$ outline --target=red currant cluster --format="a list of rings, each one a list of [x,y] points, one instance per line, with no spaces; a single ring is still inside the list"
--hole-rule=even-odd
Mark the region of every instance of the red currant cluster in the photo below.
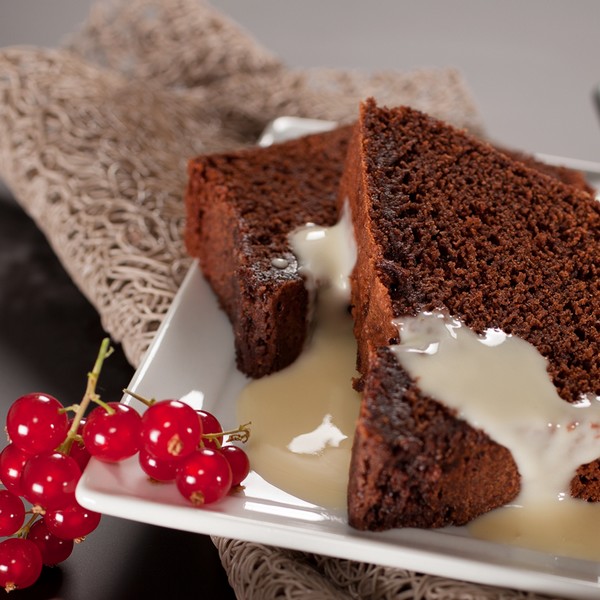
[[[250,433],[247,425],[225,432],[213,414],[192,407],[178,400],[148,401],[135,394],[130,394],[149,406],[142,415],[130,406],[115,402],[104,403],[94,391],[104,359],[110,354],[109,340],[104,340],[92,371],[88,375],[88,383],[82,403],[64,408],[54,396],[38,393],[27,394],[14,402],[7,413],[6,426],[9,443],[0,454],[0,479],[6,489],[0,489],[0,536],[7,538],[0,542],[0,583],[7,591],[28,587],[38,579],[43,565],[55,565],[65,560],[72,552],[74,543],[81,541],[99,525],[100,514],[82,507],[76,501],[75,490],[82,472],[91,456],[106,462],[118,462],[137,454],[141,468],[154,481],[174,481],[181,494],[197,506],[214,502],[239,487],[249,472],[249,459],[239,446],[223,444],[224,440],[246,442]],[[91,402],[99,405],[85,416]],[[71,421],[67,415],[70,410],[76,413]],[[32,507],[26,511],[26,502]]]
[[[172,399],[157,401],[149,400],[126,390],[132,396],[149,406],[141,417],[132,407],[116,403],[121,415],[127,415],[128,429],[108,423],[117,414],[99,413],[99,408],[92,412],[83,430],[83,439],[91,454],[99,459],[110,461],[124,459],[138,452],[138,461],[143,471],[153,480],[159,482],[175,482],[179,492],[196,506],[200,506],[218,501],[230,492],[240,488],[250,469],[248,456],[240,446],[223,443],[224,437],[229,442],[235,441],[246,442],[250,433],[248,424],[239,426],[236,430],[224,431],[216,416],[204,410],[196,410],[182,401]],[[127,440],[121,439],[116,445],[123,449],[123,456],[116,457],[108,450],[108,457],[104,448],[111,445],[113,433],[127,431]],[[96,414],[100,414],[103,425],[98,428]]]
[[[40,575],[43,565],[56,565],[70,556],[75,542],[80,541],[97,527],[100,521],[100,514],[80,506],[75,499],[75,488],[90,455],[76,437],[68,437],[73,423],[69,421],[66,411],[57,399],[47,394],[33,393],[21,397],[13,403],[7,414],[6,429],[10,442],[0,454],[0,478],[6,489],[0,491],[0,536],[12,536],[0,542],[0,583],[7,591],[32,585]],[[26,512],[24,500],[33,507]],[[31,516],[25,524],[26,513]]]

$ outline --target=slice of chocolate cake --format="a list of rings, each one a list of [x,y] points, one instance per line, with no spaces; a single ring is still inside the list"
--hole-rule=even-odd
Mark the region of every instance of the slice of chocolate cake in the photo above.
[[[288,243],[288,233],[310,221],[325,226],[333,224],[337,218],[336,197],[352,127],[340,127],[337,131],[317,134],[265,148],[252,148],[230,153],[202,156],[190,161],[188,186],[185,197],[187,215],[185,242],[189,254],[199,259],[203,272],[233,324],[238,368],[254,379],[278,370],[293,362],[302,349],[306,335],[308,297]],[[539,163],[529,156],[518,154],[519,158],[566,181],[583,187],[587,185],[580,173]]]
[[[352,300],[363,393],[361,412],[354,442],[348,497],[349,522],[355,528],[377,530],[403,526],[435,527],[466,522],[515,498],[520,488],[520,476],[511,453],[434,398],[427,397],[395,358],[390,346],[399,342],[395,318],[437,310],[461,321],[478,334],[494,327],[531,343],[547,360],[548,374],[563,401],[576,404],[584,393],[600,396],[600,205],[589,193],[563,183],[454,128],[410,108],[384,109],[370,100],[364,103],[353,135],[340,190],[340,201],[350,203],[358,251],[352,282]],[[596,460],[580,468],[570,487],[573,496],[600,501],[600,465]]]
[[[333,131],[314,135],[264,148],[253,148],[231,153],[198,157],[189,163],[189,180],[185,198],[187,215],[185,242],[190,255],[198,258],[204,275],[212,287],[233,325],[238,369],[250,377],[257,378],[282,368],[294,361],[302,350],[307,332],[308,294],[288,242],[288,234],[298,227],[313,222],[323,225],[332,225],[337,221],[336,196],[351,130],[348,126]]]

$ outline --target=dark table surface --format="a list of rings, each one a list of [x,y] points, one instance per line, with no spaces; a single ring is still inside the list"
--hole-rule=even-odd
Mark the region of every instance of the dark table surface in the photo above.
[[[101,340],[105,335],[97,313],[70,280],[42,234],[28,216],[14,202],[0,199],[0,419],[2,423],[12,402],[21,395],[33,391],[44,391],[57,397],[64,405],[79,402],[85,389],[87,371],[91,369]],[[31,588],[10,594],[15,598],[78,600],[110,600],[142,598],[236,598],[229,586],[217,552],[209,537],[104,516],[98,529],[76,546],[68,560],[55,568],[45,568],[39,582]],[[117,345],[116,351],[105,363],[98,388],[103,400],[120,400],[122,388],[129,383],[133,371]]]

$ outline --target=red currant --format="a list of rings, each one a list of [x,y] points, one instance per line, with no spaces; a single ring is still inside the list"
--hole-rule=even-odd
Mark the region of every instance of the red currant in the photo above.
[[[0,454],[0,479],[7,489],[16,495],[22,495],[21,474],[25,464],[31,456],[15,446],[14,444],[8,444]]]
[[[128,405],[116,402],[111,402],[107,404],[115,411],[110,413],[103,407],[98,407],[91,412],[83,429],[83,438],[85,446],[92,456],[106,462],[117,462],[133,456],[140,448],[141,417],[137,411]]]
[[[63,408],[60,402],[52,396],[39,393],[31,393],[21,397],[12,404],[7,414],[6,423],[6,428],[10,441],[24,451],[33,454],[50,451],[56,448],[65,438],[68,428],[68,418],[65,412],[60,412]]]
[[[154,404],[147,409],[142,418],[142,443],[144,448],[157,458],[163,460],[186,456],[197,448],[202,431],[200,418],[191,406],[178,400],[164,400]]]
[[[71,447],[69,454],[77,463],[80,468],[82,472],[86,467],[91,457],[90,453],[82,442],[75,441]]]
[[[89,461],[91,456],[85,445],[82,440],[80,441],[76,439],[73,442],[69,452],[69,455],[76,460],[82,472],[83,472]],[[82,418],[80,422],[77,431],[78,434],[81,435],[86,422],[86,418]]]
[[[211,434],[223,433],[223,429],[219,421],[213,414],[201,409],[196,411],[200,417],[202,424],[202,435]],[[203,438],[202,443],[203,447],[214,449],[219,449],[223,442],[223,437],[219,436],[215,440]]]
[[[27,539],[35,543],[38,547],[41,553],[43,565],[53,566],[65,560],[71,555],[74,544],[73,540],[67,540],[59,538],[53,535],[48,529],[44,519],[38,519],[31,527],[27,535]]]
[[[74,459],[61,453],[56,452],[36,455],[30,458],[24,466],[21,479],[23,495],[30,504],[42,506],[46,511],[65,507],[74,502],[74,496],[76,487],[81,474],[79,467]]]
[[[83,538],[96,529],[101,521],[101,514],[85,508],[75,502],[66,508],[52,511],[46,511],[44,518],[47,527],[50,533],[59,538],[75,540]]]
[[[25,513],[25,509],[22,499],[6,490],[0,490],[0,536],[9,536],[17,532],[24,522]]]
[[[182,457],[176,457],[164,460],[155,457],[145,449],[141,449],[138,456],[139,463],[142,469],[151,479],[162,482],[169,482],[175,480],[177,470],[182,461]]]
[[[177,473],[176,482],[179,492],[196,506],[212,503],[224,497],[230,490],[232,478],[231,469],[228,462],[220,452],[204,448],[195,451],[184,459]]]
[[[245,451],[240,447],[232,445],[225,445],[220,450],[223,455],[228,461],[232,471],[232,482],[231,486],[235,487],[239,486],[249,473],[250,469],[250,464],[249,459]]]
[[[8,538],[0,542],[0,585],[4,587],[7,592],[17,589],[22,589],[30,586],[37,580],[41,573],[42,567],[42,558],[41,553],[37,545],[30,540],[22,538]]]

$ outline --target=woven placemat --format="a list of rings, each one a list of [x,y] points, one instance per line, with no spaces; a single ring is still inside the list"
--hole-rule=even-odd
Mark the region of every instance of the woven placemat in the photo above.
[[[187,160],[196,154],[252,145],[269,121],[284,114],[348,122],[354,120],[359,100],[372,95],[385,105],[409,104],[457,125],[481,133],[481,121],[459,72],[452,69],[429,69],[406,72],[363,73],[328,69],[289,69],[228,18],[200,0],[118,0],[95,4],[85,24],[58,49],[22,47],[0,50],[0,176],[46,236],[68,273],[99,312],[104,328],[123,348],[129,361],[137,367],[158,328],[190,264],[182,243],[184,211],[182,202]],[[272,598],[490,599],[539,598],[531,594],[487,587],[378,566],[290,551],[215,537],[215,542],[233,588],[240,599],[265,600]]]

